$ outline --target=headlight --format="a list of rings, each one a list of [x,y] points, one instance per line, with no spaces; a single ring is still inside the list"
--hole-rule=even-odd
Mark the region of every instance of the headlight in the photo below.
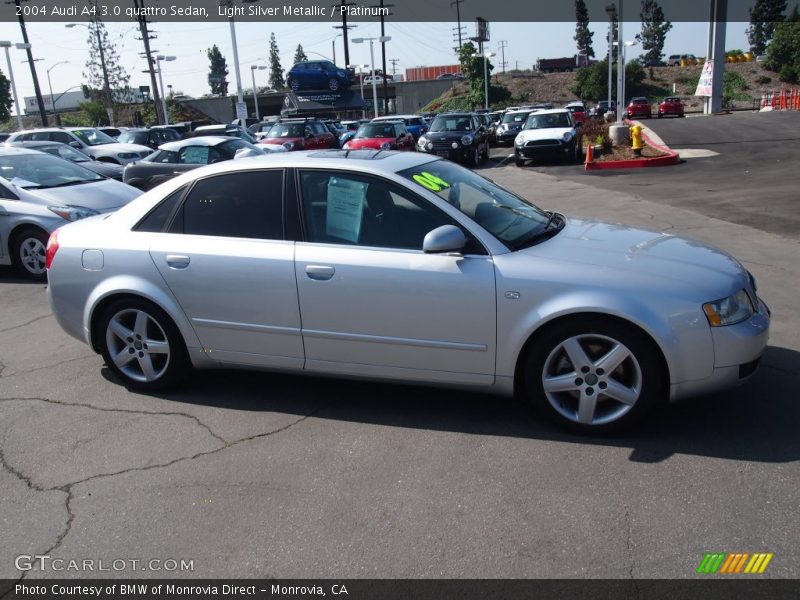
[[[393,144],[389,142],[385,142],[387,143],[383,143],[380,148],[382,150],[389,150],[393,148]]]
[[[283,146],[288,151],[292,151],[294,147],[294,142],[289,141],[284,143]]]
[[[428,141],[425,145],[426,150],[432,150],[434,146],[433,143],[434,142]]]
[[[75,206],[48,206],[49,209],[63,219],[69,221],[75,221],[95,215],[100,214],[96,211],[85,207]]]
[[[503,131],[504,131],[507,129],[507,125],[505,124],[501,124],[497,129],[498,132]]]
[[[707,303],[703,305],[703,310],[709,322],[712,327],[717,327],[735,324],[747,319],[755,312],[750,299],[744,288],[730,297]]]
[[[563,136],[562,137],[563,141],[567,142],[571,141],[573,137],[573,133],[571,132],[565,132]]]
[[[473,140],[473,136],[469,135],[466,135],[461,138],[461,143],[464,145],[468,145],[472,144]]]
[[[427,142],[427,138],[424,136],[420,136],[417,141],[418,145],[423,147],[425,146]]]
[[[524,145],[524,140],[521,135],[517,135],[515,138],[514,142],[516,146],[520,146]]]
[[[139,154],[138,153],[128,152],[117,153],[117,157],[123,159],[127,159],[138,158]]]

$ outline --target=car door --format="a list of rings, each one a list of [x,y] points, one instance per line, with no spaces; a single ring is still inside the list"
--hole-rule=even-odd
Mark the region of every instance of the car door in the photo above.
[[[432,204],[399,185],[379,178],[342,171],[306,170],[299,175],[306,239],[296,245],[295,269],[302,317],[307,370],[404,379],[412,381],[490,384],[494,381],[496,308],[493,260],[474,239],[464,254],[424,254],[421,249],[425,234],[436,227],[455,222]]]
[[[281,168],[219,174],[199,179],[185,195],[166,232],[156,236],[150,248],[152,259],[192,324],[206,352],[222,363],[285,368],[302,368],[304,358],[294,266],[294,242],[283,240],[283,193],[284,173]]]

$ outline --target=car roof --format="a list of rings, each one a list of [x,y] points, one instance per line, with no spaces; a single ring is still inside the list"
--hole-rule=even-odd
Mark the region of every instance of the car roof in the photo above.
[[[190,138],[165,143],[160,145],[158,149],[173,152],[188,146],[207,146],[211,147],[219,145],[234,138],[227,136],[199,136],[197,137]]]
[[[399,115],[390,115],[378,117],[374,118],[373,121],[408,119],[413,118],[422,118],[418,115],[408,114],[403,114]]]
[[[0,148],[0,155],[34,155],[46,154],[41,151],[26,147],[13,146],[7,145],[2,145]]]
[[[577,106],[585,106],[584,102],[582,101],[574,101],[567,104],[566,107]]]
[[[19,140],[17,141],[6,142],[6,147],[22,147],[33,148],[47,146],[69,146],[61,142],[52,141],[46,140],[35,140],[21,141]]]
[[[127,133],[136,133],[147,132],[150,130],[146,128],[126,128],[122,130],[122,132]],[[104,128],[99,128],[102,129]]]
[[[556,108],[552,109],[530,111],[536,115],[559,114],[572,114],[565,108]]]

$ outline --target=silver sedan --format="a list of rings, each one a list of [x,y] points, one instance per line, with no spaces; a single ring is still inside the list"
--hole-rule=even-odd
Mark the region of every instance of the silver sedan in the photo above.
[[[608,223],[574,219],[539,208],[468,169],[421,153],[317,151],[232,161],[195,170],[171,180],[107,218],[68,225],[52,236],[48,248],[49,298],[58,321],[69,334],[93,346],[124,385],[149,392],[175,382],[188,368],[243,367],[463,387],[509,395],[518,393],[559,424],[583,432],[606,432],[630,425],[658,403],[719,390],[744,382],[755,370],[768,339],[769,311],[756,294],[755,280],[738,261],[722,251],[690,239]]]

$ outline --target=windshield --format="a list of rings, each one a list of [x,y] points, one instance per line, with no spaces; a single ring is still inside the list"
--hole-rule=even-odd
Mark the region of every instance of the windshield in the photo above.
[[[471,116],[467,115],[442,115],[435,118],[431,126],[429,131],[433,133],[447,131],[473,131]]]
[[[87,162],[91,161],[90,157],[66,144],[58,144],[60,145],[46,146],[35,148],[41,151],[47,152],[49,154],[74,162]]]
[[[304,127],[304,123],[279,123],[272,127],[266,137],[271,138],[292,138],[303,137]]]
[[[85,168],[68,161],[57,158],[49,154],[38,153],[36,154],[12,155],[0,155],[0,176],[20,187],[27,188],[48,188],[101,180],[105,178]]]
[[[569,113],[564,112],[562,113],[538,114],[535,113],[530,115],[527,120],[523,129],[536,129],[559,128],[571,127],[572,124],[569,118]]]
[[[80,129],[72,130],[71,132],[87,145],[92,146],[115,143],[114,139],[97,129],[89,128],[87,129]]]
[[[146,145],[148,141],[148,132],[128,132],[130,131],[119,134],[118,141],[124,143],[131,143],[143,145]]]
[[[508,113],[503,116],[502,123],[506,124],[511,123],[523,123],[530,113],[528,112],[521,112],[519,113]]]
[[[395,138],[395,134],[394,125],[390,123],[371,123],[360,126],[354,138],[360,139],[369,138]]]
[[[398,173],[423,188],[432,191],[458,209],[512,249],[519,249],[535,240],[546,230],[550,220],[550,215],[536,206],[470,170],[448,161],[435,160]]]

